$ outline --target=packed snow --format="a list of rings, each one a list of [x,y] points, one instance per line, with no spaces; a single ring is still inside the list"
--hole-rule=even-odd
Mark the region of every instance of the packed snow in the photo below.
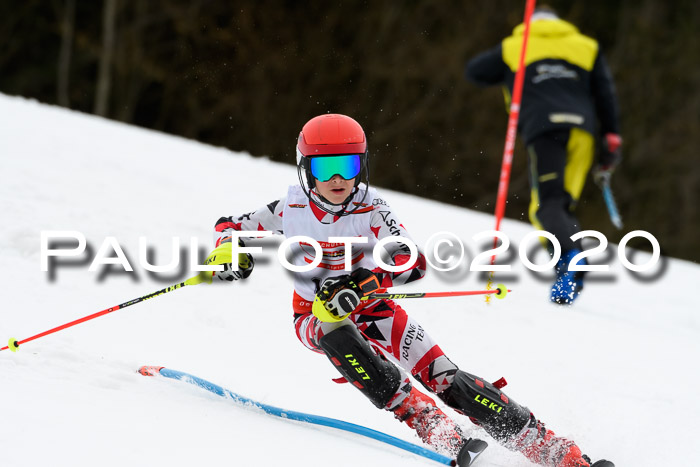
[[[253,275],[245,282],[186,287],[24,344],[15,353],[0,351],[0,466],[63,466],[228,465],[369,467],[438,465],[431,461],[356,435],[271,417],[182,382],[141,376],[136,370],[143,365],[157,365],[188,372],[265,404],[349,421],[419,444],[417,436],[388,413],[376,409],[355,388],[330,381],[339,375],[325,357],[306,350],[297,340],[292,325],[292,276],[277,262],[276,243],[265,239]],[[161,289],[189,277],[189,254],[199,251],[199,262],[211,247],[213,225],[220,216],[247,213],[280,197],[298,180],[295,167],[18,98],[0,95],[0,249],[2,296],[0,347],[12,337],[20,340],[62,324]],[[699,265],[665,257],[647,273],[633,273],[621,264],[615,244],[593,258],[611,271],[591,273],[584,292],[572,308],[547,303],[552,272],[535,273],[525,268],[516,251],[532,226],[507,219],[501,227],[512,243],[505,255],[513,271],[495,275],[513,290],[505,299],[486,303],[483,297],[406,300],[402,303],[462,369],[494,381],[504,375],[507,395],[529,408],[559,434],[572,437],[591,457],[612,459],[619,466],[694,466],[700,456],[698,421],[700,417],[700,319],[692,286],[700,282]],[[488,236],[476,241],[472,236],[494,228],[493,216],[381,189],[420,248],[438,231],[453,232],[466,246],[466,257],[455,272],[441,273],[430,268],[426,278],[398,291],[425,291],[484,289],[486,275],[468,270],[470,261],[491,242]],[[41,271],[41,237],[52,231],[81,232],[89,248],[80,256],[55,258],[50,271]],[[478,465],[529,466],[528,460],[497,445],[464,417],[449,410],[469,434],[491,441]],[[151,263],[166,266],[173,257],[173,243],[179,238],[183,270],[149,274],[139,256],[140,236],[154,252]],[[114,256],[116,243],[134,270],[126,273],[121,265],[99,265]],[[549,259],[533,242],[528,250],[534,263]],[[645,264],[651,255],[626,249],[634,264]],[[296,135],[279,135],[289,140],[291,160]],[[96,271],[88,270],[96,257]]]

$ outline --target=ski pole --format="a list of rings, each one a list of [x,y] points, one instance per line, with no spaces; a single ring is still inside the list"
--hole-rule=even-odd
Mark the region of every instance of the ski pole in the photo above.
[[[15,353],[20,345],[45,336],[110,313],[144,301],[148,299],[168,293],[188,285],[196,285],[204,281],[202,274],[196,276],[192,277],[181,283],[172,285],[156,292],[151,293],[109,308],[56,327],[19,341],[14,338],[10,338],[7,346],[0,348],[1,351],[8,349]]]
[[[611,177],[611,172],[607,171],[602,171],[595,174],[594,178],[596,183],[601,189],[611,222],[620,231],[623,227],[623,223],[613,195],[610,183]]]
[[[361,298],[361,300],[365,300],[382,299],[389,300],[409,298],[427,298],[450,297],[458,296],[481,295],[486,295],[493,294],[500,299],[504,298],[511,290],[506,288],[503,284],[499,284],[496,289],[485,290],[463,291],[431,292],[399,293],[372,293],[367,296]]]

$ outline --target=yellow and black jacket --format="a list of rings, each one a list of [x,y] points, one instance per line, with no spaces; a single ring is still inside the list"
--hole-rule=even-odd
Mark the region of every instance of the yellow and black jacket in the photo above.
[[[580,33],[574,25],[559,19],[541,19],[531,23],[525,62],[526,68],[520,114],[519,129],[526,143],[536,136],[555,129],[579,127],[593,134],[619,133],[618,109],[613,80],[596,41]],[[508,105],[518,64],[525,26],[521,24],[514,28],[512,35],[504,39],[500,45],[478,55],[467,63],[466,70],[467,79],[481,86],[501,84],[506,86],[506,100]]]

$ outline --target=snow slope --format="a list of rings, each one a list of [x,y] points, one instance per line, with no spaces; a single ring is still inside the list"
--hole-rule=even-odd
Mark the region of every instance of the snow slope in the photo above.
[[[17,353],[0,352],[0,466],[280,465],[291,466],[430,466],[434,462],[352,435],[277,419],[232,404],[190,385],[162,378],[146,378],[135,372],[142,364],[160,365],[191,373],[266,404],[352,421],[419,444],[414,434],[387,414],[377,410],[353,387],[332,383],[336,373],[324,357],[308,351],[295,338],[291,318],[291,277],[276,261],[274,243],[268,242],[251,279],[244,283],[184,288],[23,345]],[[175,236],[189,252],[190,237],[196,237],[202,250],[209,249],[213,224],[220,216],[249,212],[283,195],[296,178],[294,167],[0,94],[0,281],[1,285],[0,338],[23,338],[176,283],[176,273],[154,278],[139,263],[138,238],[145,235],[156,253],[155,264],[168,263]],[[437,339],[450,358],[466,370],[492,380],[505,376],[510,383],[505,392],[532,410],[560,434],[571,436],[593,457],[607,457],[621,466],[695,465],[698,458],[700,323],[692,291],[678,291],[700,281],[699,265],[667,258],[651,277],[639,280],[618,262],[615,244],[601,260],[611,265],[610,273],[592,273],[585,292],[573,308],[561,308],[547,303],[549,273],[531,274],[515,256],[512,273],[497,276],[514,290],[506,299],[487,306],[481,297],[409,300],[402,304]],[[454,232],[465,242],[469,261],[481,246],[470,237],[493,226],[493,217],[411,196],[383,191],[420,246],[438,230]],[[95,254],[106,237],[115,237],[136,271],[104,274],[87,271],[93,256],[57,268],[53,278],[40,268],[40,234],[52,230],[81,231]],[[425,291],[484,288],[483,275],[461,269],[461,273],[435,273],[405,289]],[[526,466],[531,464],[492,442],[480,465]],[[516,246],[532,227],[519,222],[505,220],[502,229]],[[454,415],[470,433],[485,437],[462,416]],[[645,263],[649,255],[634,255],[635,263]],[[546,261],[538,252],[532,261]],[[291,155],[295,135],[289,135]]]

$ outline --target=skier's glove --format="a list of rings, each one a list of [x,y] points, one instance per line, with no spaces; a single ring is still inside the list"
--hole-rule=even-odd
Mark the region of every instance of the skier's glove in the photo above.
[[[594,175],[601,172],[607,172],[611,174],[620,162],[622,158],[621,150],[622,140],[621,136],[619,134],[611,133],[604,134],[604,139],[598,161],[597,167],[595,168]]]
[[[254,265],[253,257],[247,253],[238,253],[238,271],[232,270],[232,244],[229,240],[228,242],[222,242],[217,248],[212,251],[205,261],[205,265],[224,265],[224,271],[214,271],[212,276],[224,281],[231,281],[248,278],[252,272]],[[243,242],[240,238],[238,242],[240,247],[244,246]]]
[[[343,319],[355,310],[360,303],[360,299],[379,289],[379,282],[377,277],[369,270],[364,267],[354,271],[349,275],[344,275],[332,277],[325,280],[317,294],[317,298],[323,305],[326,310],[337,320]]]

